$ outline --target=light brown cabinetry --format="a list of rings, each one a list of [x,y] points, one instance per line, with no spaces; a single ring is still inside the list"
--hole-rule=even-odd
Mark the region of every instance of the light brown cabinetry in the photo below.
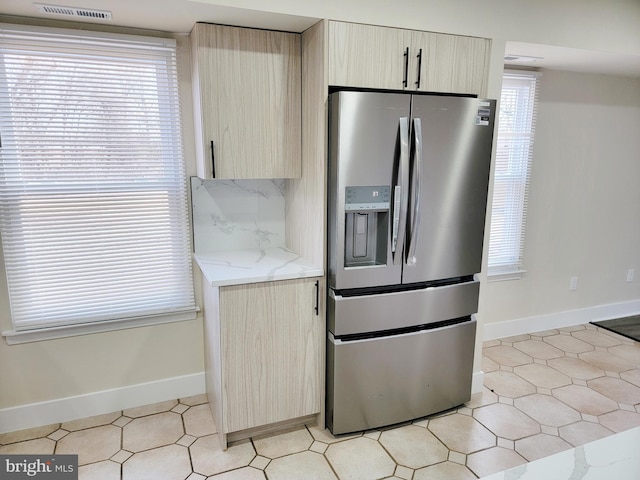
[[[196,152],[198,159],[198,176],[202,178],[235,179],[246,178],[295,178],[301,175],[301,91],[300,34],[197,23],[191,33],[192,55],[192,74],[195,118]]]
[[[329,84],[343,86],[367,88],[392,89],[405,89],[404,80],[409,77],[406,74],[405,50],[408,45],[405,39],[406,31],[399,29],[330,21],[328,41],[329,53],[328,57],[329,65]]]
[[[489,65],[490,39],[433,33],[428,35],[427,62],[422,73],[425,86],[424,90],[439,92],[446,92],[475,94],[481,97],[487,97],[487,84]]]
[[[482,38],[460,36],[331,21],[329,25],[329,85],[369,88],[456,93],[486,95],[486,83],[488,74],[490,41]]]
[[[324,310],[321,302],[324,286],[322,277],[221,287],[205,286],[205,345],[207,389],[216,425],[224,448],[228,441],[253,435],[272,426],[300,423],[315,421],[323,408],[324,376],[324,337],[325,333]]]

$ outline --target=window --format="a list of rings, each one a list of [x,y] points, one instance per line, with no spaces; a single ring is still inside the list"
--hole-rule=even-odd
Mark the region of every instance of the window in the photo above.
[[[537,88],[539,73],[532,72],[504,71],[499,113],[493,194],[488,263],[489,275],[497,279],[519,278],[524,271],[522,263],[529,178],[534,136],[537,102]]]
[[[185,169],[183,156],[177,80],[175,40],[0,25],[0,134],[0,227],[14,330],[4,333],[9,343],[73,334],[154,323],[195,317]]]

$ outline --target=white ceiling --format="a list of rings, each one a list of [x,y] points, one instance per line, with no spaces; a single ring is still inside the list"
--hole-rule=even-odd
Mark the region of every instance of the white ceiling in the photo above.
[[[78,21],[72,17],[61,15],[44,15],[39,12],[36,3],[64,6],[81,6],[82,8],[107,10],[112,12],[112,21],[79,20],[89,23],[102,23],[119,26],[148,29],[179,33],[189,33],[196,22],[205,22],[298,32],[303,31],[319,20],[312,18],[263,12],[257,13],[251,10],[228,7],[186,0],[32,0],[0,0],[0,12],[4,14],[31,17],[39,17],[51,19]]]
[[[199,1],[181,0],[43,0],[39,3],[70,6],[80,5],[85,8],[104,9],[112,12],[112,20],[108,22],[89,20],[82,20],[87,22],[181,33],[188,33],[196,21],[299,32],[303,31],[319,20],[315,18],[286,15],[215,5]],[[507,42],[506,54],[524,55],[542,58],[532,62],[509,62],[509,65],[620,75],[640,77],[640,56],[623,55],[517,42]],[[44,17],[33,0],[0,0],[0,10],[1,14],[29,17]],[[47,15],[45,18],[63,20],[76,20],[62,15]]]
[[[506,65],[541,68],[591,73],[600,73],[625,76],[640,77],[640,56],[618,54],[583,50],[563,47],[515,42],[507,42],[505,54],[526,56],[539,58],[532,61],[505,61]]]

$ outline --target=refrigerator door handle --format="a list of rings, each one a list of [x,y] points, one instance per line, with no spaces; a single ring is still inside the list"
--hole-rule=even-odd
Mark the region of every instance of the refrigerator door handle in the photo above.
[[[421,172],[421,168],[423,153],[422,126],[420,118],[414,118],[413,138],[414,142],[414,154],[412,174],[412,189],[413,195],[411,217],[411,234],[409,242],[409,246],[406,263],[411,266],[417,262],[416,251],[418,238],[418,234],[420,227],[420,214],[422,182]]]
[[[409,119],[402,116],[399,120],[400,146],[400,154],[399,169],[397,179],[397,184],[394,188],[394,205],[392,235],[392,251],[394,255],[394,265],[400,265],[402,258],[402,248],[404,241],[406,230],[406,222],[408,203],[409,159],[410,153],[409,130]]]

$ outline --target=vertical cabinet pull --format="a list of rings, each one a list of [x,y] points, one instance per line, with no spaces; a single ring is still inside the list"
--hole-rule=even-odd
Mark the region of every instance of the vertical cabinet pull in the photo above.
[[[315,308],[314,308],[316,316],[320,315],[319,314],[319,281],[316,281],[315,284]]]
[[[215,173],[215,159],[214,146],[214,142],[213,140],[209,143],[211,143],[211,153],[212,173],[212,178],[215,178],[216,174]]]
[[[404,72],[403,83],[403,87],[407,87],[408,85],[408,73],[409,53],[409,49],[407,46],[404,53]]]
[[[417,81],[415,82],[416,86],[417,89],[421,88],[420,87],[421,77],[421,73],[422,53],[422,48],[420,48],[418,56],[417,54],[418,62],[418,68]]]

